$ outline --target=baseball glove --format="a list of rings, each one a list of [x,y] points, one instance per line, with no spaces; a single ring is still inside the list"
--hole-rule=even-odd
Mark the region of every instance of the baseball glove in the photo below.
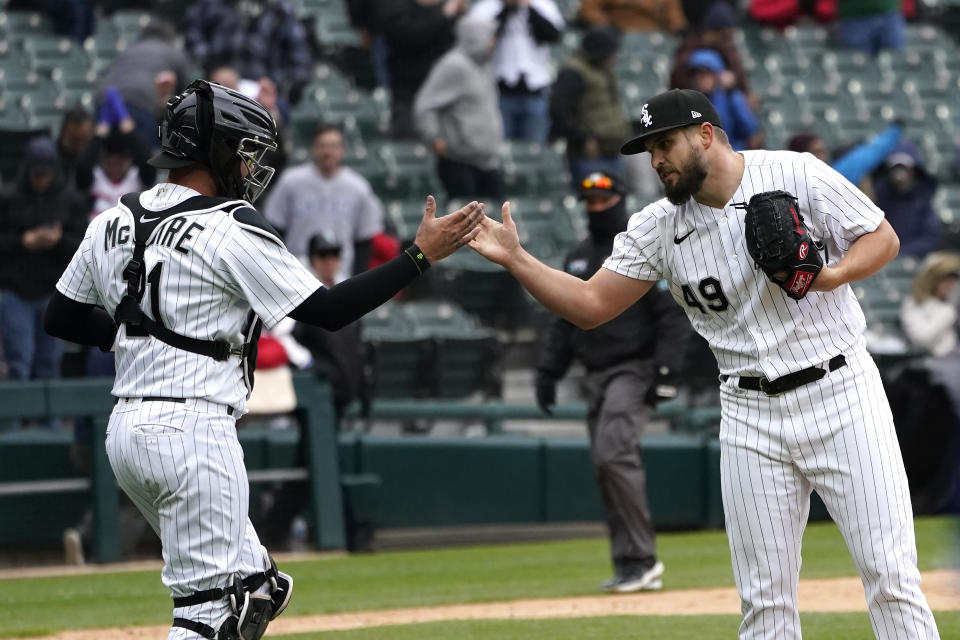
[[[755,194],[742,208],[746,209],[745,224],[745,238],[748,252],[758,267],[791,298],[798,300],[804,297],[824,265],[818,250],[821,246],[812,238],[803,218],[799,213],[798,200],[791,194],[784,191],[771,191]]]

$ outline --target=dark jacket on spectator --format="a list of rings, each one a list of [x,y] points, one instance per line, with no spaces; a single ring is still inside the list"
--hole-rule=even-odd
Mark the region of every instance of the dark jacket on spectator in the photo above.
[[[565,62],[558,75],[551,93],[550,112],[552,126],[551,138],[565,138],[567,142],[567,153],[571,156],[582,156],[584,143],[589,139],[596,139],[601,155],[618,155],[620,147],[632,134],[631,126],[620,100],[617,84],[613,71],[603,65],[603,60],[616,51],[616,42],[603,42],[601,37],[594,43],[594,36],[602,36],[601,30],[591,30],[584,38],[583,48],[575,53]]]
[[[388,62],[393,100],[403,104],[412,104],[415,94],[427,76],[434,63],[454,44],[453,20],[442,13],[442,2],[435,5],[422,5],[414,0],[381,0],[376,21],[385,37],[389,48]]]
[[[907,191],[901,192],[894,188],[888,177],[889,169],[882,169],[873,184],[877,206],[884,211],[886,218],[899,236],[900,242],[900,255],[922,257],[938,247],[941,239],[941,222],[933,206],[933,201],[938,185],[936,178],[927,172],[923,159],[915,145],[907,141],[902,141],[896,151],[888,157],[887,164],[898,154],[902,153],[914,160],[915,183]]]
[[[140,41],[132,44],[117,55],[100,77],[98,88],[101,99],[104,89],[112,86],[118,89],[125,103],[132,107],[146,111],[153,112],[158,110],[158,99],[155,81],[156,76],[162,71],[173,71],[177,76],[177,89],[183,89],[191,80],[192,65],[182,49],[164,38],[159,31],[155,36],[148,31]]]
[[[196,60],[208,71],[221,66],[233,66],[243,78],[257,80],[266,76],[276,83],[279,96],[296,104],[303,89],[313,76],[313,59],[304,27],[297,19],[293,4],[287,0],[262,0],[260,13],[247,14],[242,8],[249,3],[232,2],[225,0],[201,0],[192,5],[187,12],[185,40],[186,47]]]
[[[26,300],[37,300],[54,293],[56,283],[82,240],[86,225],[86,201],[67,187],[54,142],[48,139],[33,139],[28,146],[16,182],[9,185],[0,195],[0,289],[9,289]],[[39,226],[61,225],[62,235],[58,243],[50,248],[41,250],[28,250],[23,246],[22,239],[25,232]],[[41,193],[36,192],[30,184],[30,172],[37,167],[52,169],[54,176],[53,182],[47,190]]]
[[[362,328],[361,322],[357,321],[346,326],[336,332],[332,332],[302,323],[298,323],[294,331],[294,338],[301,344],[308,349],[313,357],[315,370],[332,383],[335,407],[339,415],[349,403],[362,398],[366,392],[365,380],[366,376],[365,368],[367,364],[366,348],[361,338]]]

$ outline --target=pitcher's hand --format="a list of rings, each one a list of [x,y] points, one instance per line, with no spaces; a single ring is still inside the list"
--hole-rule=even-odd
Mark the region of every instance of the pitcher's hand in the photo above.
[[[470,247],[478,253],[492,262],[507,267],[522,251],[515,223],[512,218],[509,201],[502,204],[502,223],[485,216],[480,224],[480,232],[470,241]]]
[[[418,228],[414,242],[431,264],[448,256],[462,246],[472,241],[480,231],[479,225],[484,218],[482,205],[474,201],[447,215],[436,218],[436,202],[432,195],[427,197],[423,218]]]

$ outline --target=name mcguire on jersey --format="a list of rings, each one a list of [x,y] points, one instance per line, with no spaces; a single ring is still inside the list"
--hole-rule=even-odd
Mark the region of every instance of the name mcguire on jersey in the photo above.
[[[190,246],[184,246],[184,242],[194,239],[196,233],[202,232],[205,227],[195,222],[190,223],[184,230],[183,228],[187,221],[186,216],[175,216],[161,224],[156,233],[152,234],[152,241],[147,241],[146,246],[158,245],[169,247],[173,244],[174,249],[183,254],[189,254]],[[119,226],[121,217],[117,216],[105,224],[104,250],[108,251],[118,245],[128,244],[131,240],[130,225]]]

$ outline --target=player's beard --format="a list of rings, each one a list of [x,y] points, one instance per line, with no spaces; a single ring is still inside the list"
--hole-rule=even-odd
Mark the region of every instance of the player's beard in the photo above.
[[[664,182],[665,195],[670,202],[675,205],[682,205],[691,197],[700,190],[708,174],[708,168],[702,149],[691,144],[692,153],[689,161],[677,170],[678,176],[676,182],[672,185]]]

